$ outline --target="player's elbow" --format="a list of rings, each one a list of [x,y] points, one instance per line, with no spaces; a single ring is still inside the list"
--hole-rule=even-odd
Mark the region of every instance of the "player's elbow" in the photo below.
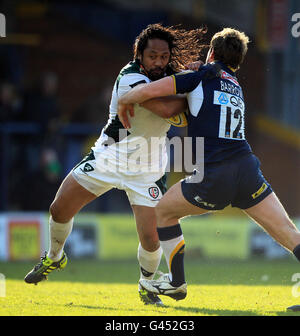
[[[164,114],[164,118],[170,118],[175,116],[181,113],[187,109],[187,104],[185,100],[181,99],[180,100],[174,101],[164,105],[164,109],[163,114]]]
[[[187,108],[186,105],[182,104],[174,104],[174,106],[169,106],[164,112],[165,118],[171,118],[176,116],[180,114],[185,111],[186,111]]]
[[[173,111],[175,110],[171,109],[164,105],[161,109],[161,114],[162,118],[168,119],[169,118],[170,118],[176,114],[174,113],[178,111]]]

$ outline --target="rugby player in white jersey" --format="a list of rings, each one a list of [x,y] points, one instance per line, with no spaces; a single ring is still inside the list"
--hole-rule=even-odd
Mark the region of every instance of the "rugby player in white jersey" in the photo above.
[[[67,262],[67,257],[63,250],[65,242],[72,230],[74,217],[83,207],[112,188],[118,188],[126,192],[134,214],[139,241],[138,252],[141,279],[153,279],[160,262],[162,253],[156,229],[156,224],[154,208],[166,190],[165,177],[165,170],[167,163],[167,154],[165,144],[166,134],[170,127],[170,123],[160,117],[169,118],[183,111],[188,107],[184,97],[176,96],[153,100],[135,107],[135,116],[130,129],[126,130],[117,117],[118,99],[137,85],[150,82],[178,72],[186,64],[196,65],[192,63],[198,55],[193,54],[194,50],[199,50],[202,30],[187,31],[158,24],[148,25],[137,38],[134,45],[134,60],[124,67],[117,78],[113,89],[109,112],[109,119],[107,125],[103,128],[100,136],[88,155],[69,173],[61,185],[50,208],[50,242],[49,251],[42,257],[40,262],[25,276],[25,282],[35,284],[47,278],[48,274],[56,269],[63,269]],[[142,291],[139,286],[139,293],[142,300],[145,304],[163,305],[160,299],[157,295]],[[159,139],[161,146],[150,145],[153,138]]]

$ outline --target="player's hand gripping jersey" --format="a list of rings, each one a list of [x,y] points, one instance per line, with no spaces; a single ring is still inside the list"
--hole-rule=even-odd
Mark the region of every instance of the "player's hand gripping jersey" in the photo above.
[[[203,79],[203,71],[205,71],[205,67],[211,67],[211,65],[204,66],[198,71],[180,73],[173,75],[175,83],[176,93],[187,93],[188,104],[190,112],[188,116],[188,136],[193,137],[204,137],[204,143],[205,163],[216,162],[231,158],[235,156],[251,152],[251,149],[245,138],[245,120],[244,122],[245,107],[242,89],[239,84],[235,75],[230,69],[220,62],[215,63],[220,69],[219,76],[213,76]]]

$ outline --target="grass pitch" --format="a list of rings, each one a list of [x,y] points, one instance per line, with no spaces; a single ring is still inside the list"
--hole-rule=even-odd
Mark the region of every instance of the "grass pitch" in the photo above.
[[[300,313],[287,312],[286,307],[300,303],[300,297],[295,297],[297,283],[292,281],[293,274],[298,273],[300,268],[296,261],[289,259],[280,261],[255,260],[247,261],[208,261],[190,260],[186,262],[186,279],[188,283],[188,294],[185,300],[175,301],[167,297],[162,297],[165,307],[144,306],[138,297],[137,282],[139,275],[137,261],[106,261],[86,260],[82,261],[70,260],[65,270],[51,274],[48,281],[40,283],[36,286],[27,284],[23,280],[24,275],[31,269],[34,263],[0,263],[0,273],[5,274],[6,296],[0,298],[0,316],[87,316],[91,315],[104,316],[298,316]]]

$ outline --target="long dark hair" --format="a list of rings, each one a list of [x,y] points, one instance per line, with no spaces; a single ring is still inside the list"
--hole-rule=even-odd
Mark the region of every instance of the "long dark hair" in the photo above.
[[[171,55],[169,64],[174,71],[178,71],[183,68],[183,65],[199,60],[202,50],[208,46],[203,44],[203,37],[207,30],[206,28],[202,28],[190,30],[183,29],[176,26],[164,27],[159,23],[148,25],[137,37],[133,47],[134,59],[141,57],[149,39],[160,39],[165,41],[168,43]]]

